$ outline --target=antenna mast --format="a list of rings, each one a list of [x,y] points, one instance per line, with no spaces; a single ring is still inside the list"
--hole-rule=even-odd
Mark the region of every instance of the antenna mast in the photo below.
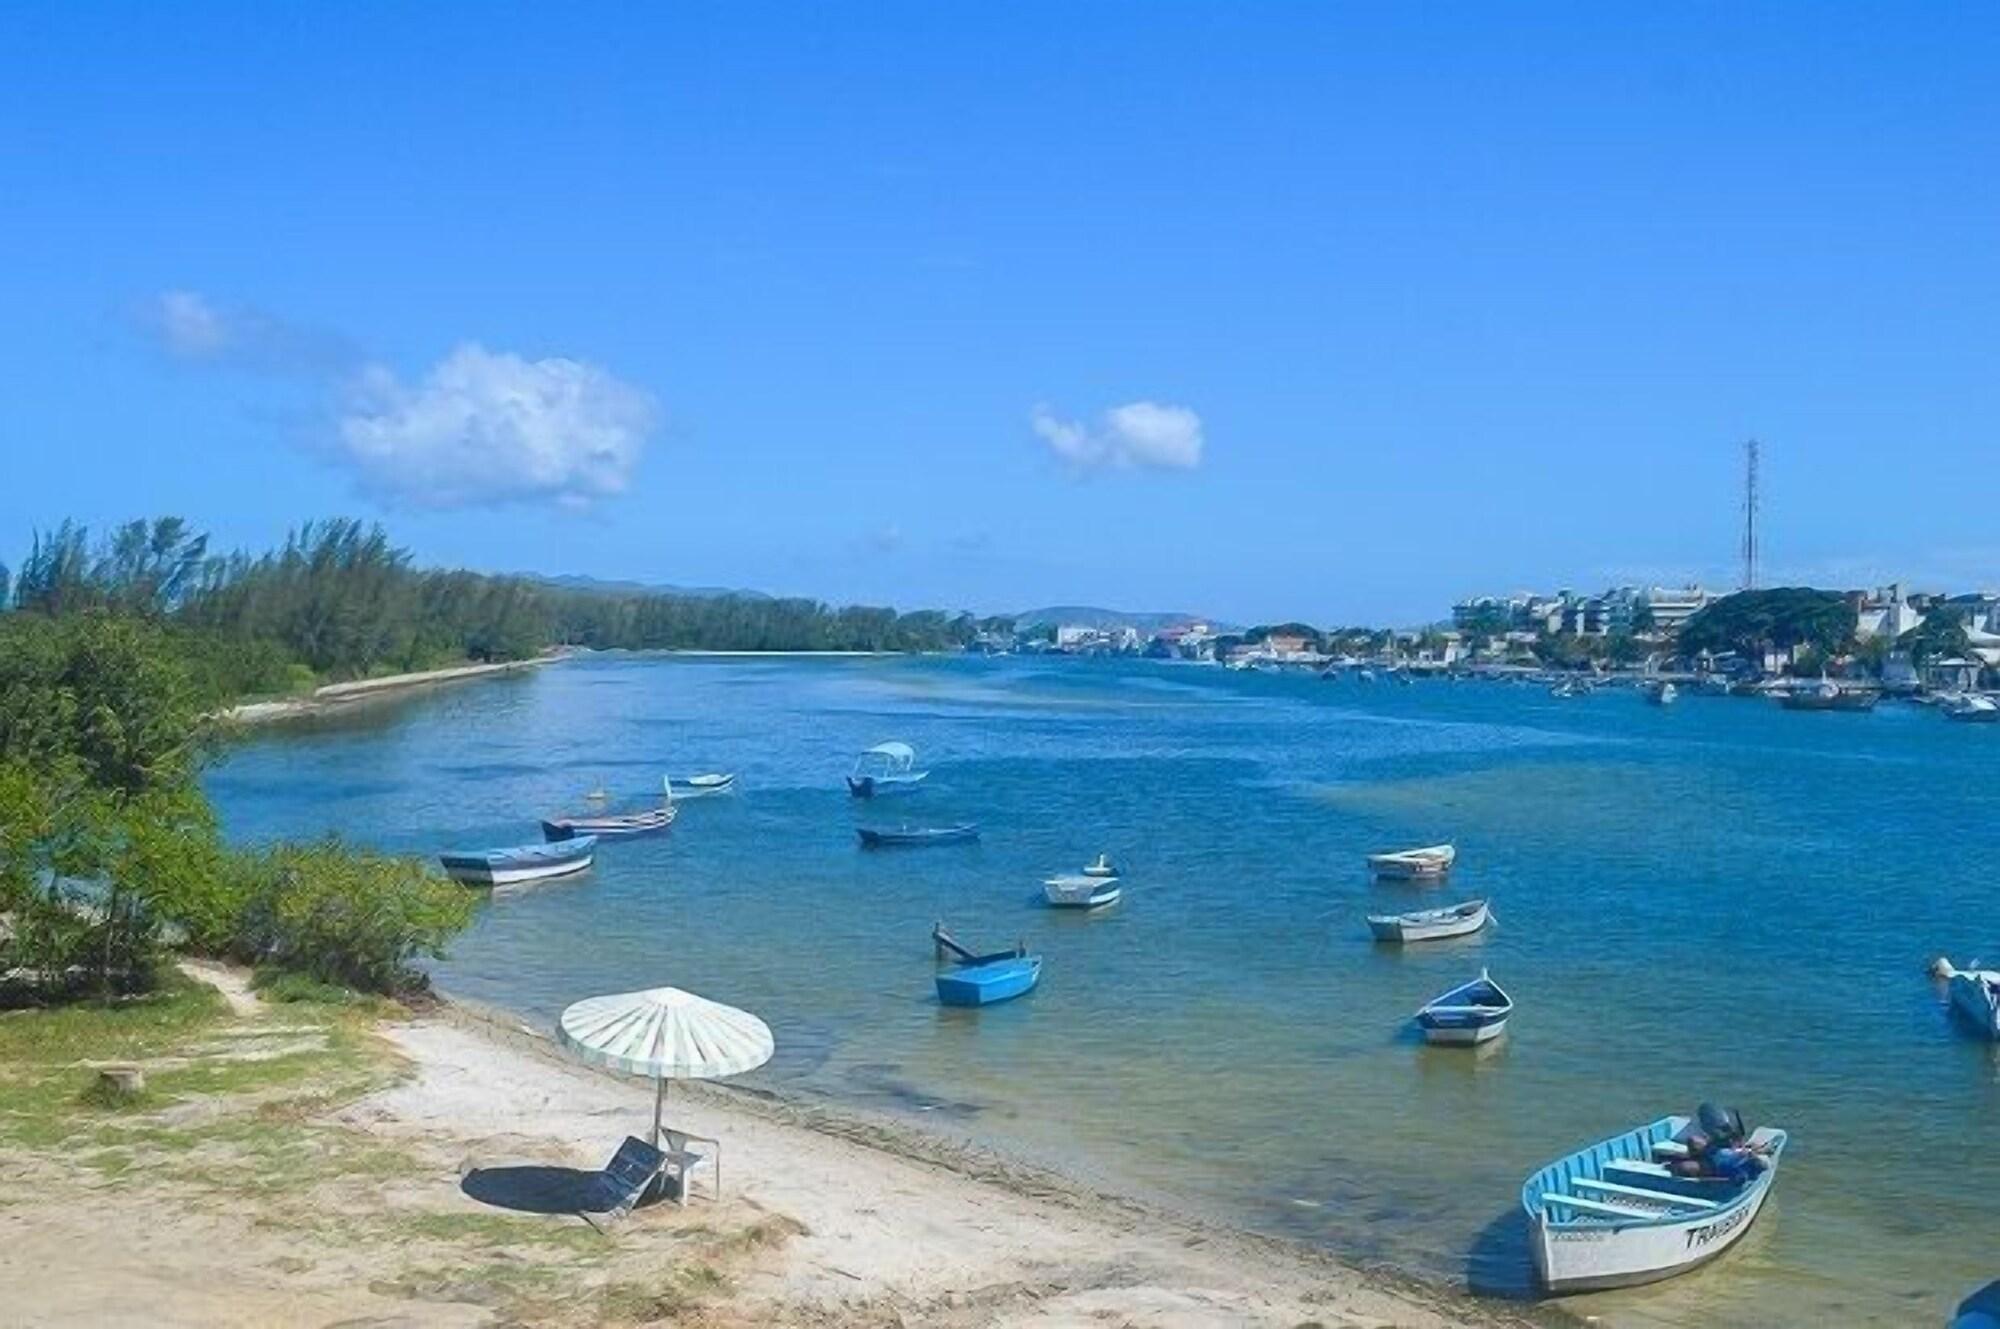
[[[1759,512],[1759,442],[1753,438],[1745,444],[1746,467],[1743,506],[1744,521],[1741,551],[1743,563],[1742,589],[1755,590],[1758,584],[1758,545],[1757,524]]]

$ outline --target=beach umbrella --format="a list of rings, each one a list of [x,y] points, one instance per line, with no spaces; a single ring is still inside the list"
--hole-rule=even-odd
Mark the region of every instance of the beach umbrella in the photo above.
[[[594,997],[573,1004],[563,1011],[559,1025],[559,1041],[587,1063],[656,1080],[654,1143],[659,1140],[667,1082],[671,1079],[714,1079],[737,1075],[763,1065],[774,1053],[774,1038],[768,1025],[754,1014],[672,987]]]

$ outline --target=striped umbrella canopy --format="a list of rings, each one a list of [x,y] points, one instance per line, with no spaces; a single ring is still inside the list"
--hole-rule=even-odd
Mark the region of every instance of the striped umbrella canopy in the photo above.
[[[585,999],[566,1008],[559,1022],[559,1041],[586,1062],[656,1080],[654,1142],[660,1137],[667,1081],[674,1078],[709,1079],[741,1074],[762,1065],[774,1054],[774,1038],[766,1022],[747,1012],[670,986]]]
[[[716,1079],[746,1072],[764,1064],[774,1053],[774,1038],[767,1024],[755,1015],[670,986],[591,998],[570,1005],[560,1017],[560,1041],[586,1062],[646,1078]]]

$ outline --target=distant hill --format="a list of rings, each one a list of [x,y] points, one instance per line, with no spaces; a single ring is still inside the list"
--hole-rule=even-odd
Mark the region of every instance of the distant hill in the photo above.
[[[1086,626],[1101,629],[1128,627],[1149,634],[1174,625],[1198,621],[1207,622],[1220,630],[1230,626],[1199,614],[1180,612],[1134,612],[1087,606],[1053,606],[1022,611],[1012,616],[1018,630],[1044,624]]]
[[[574,574],[552,575],[525,573],[520,575],[526,580],[561,589],[586,594],[616,596],[664,595],[697,598],[716,598],[733,596],[753,600],[768,600],[774,598],[764,592],[735,588],[682,586],[670,584],[651,584],[625,580],[609,580]]]

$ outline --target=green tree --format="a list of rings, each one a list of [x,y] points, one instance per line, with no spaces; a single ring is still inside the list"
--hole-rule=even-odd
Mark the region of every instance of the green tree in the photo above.
[[[1927,614],[1920,624],[1896,638],[1898,647],[1909,654],[1913,662],[1919,666],[1938,660],[1967,657],[1971,650],[1970,636],[1962,616],[1955,611],[1939,608]]]

